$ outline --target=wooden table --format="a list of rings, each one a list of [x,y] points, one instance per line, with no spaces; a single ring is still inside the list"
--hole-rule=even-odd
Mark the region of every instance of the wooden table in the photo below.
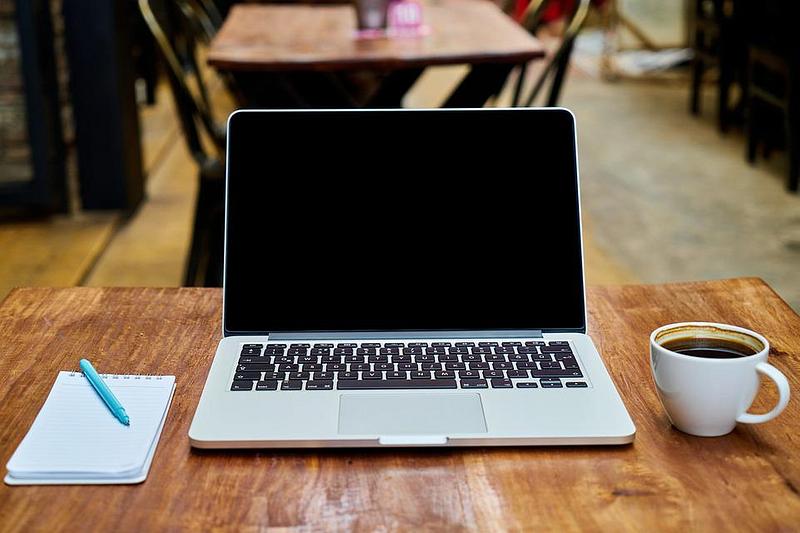
[[[800,527],[799,404],[794,398],[778,420],[759,426],[740,425],[732,434],[718,438],[694,438],[672,429],[655,395],[648,363],[648,333],[658,325],[676,321],[702,319],[739,324],[763,333],[772,343],[771,362],[786,374],[796,394],[800,391],[800,318],[768,286],[756,279],[645,286],[595,287],[588,290],[591,333],[639,430],[634,444],[620,447],[586,447],[364,450],[193,451],[186,436],[220,333],[221,293],[216,289],[23,289],[12,292],[0,308],[0,460],[4,465],[34,419],[59,369],[76,369],[79,356],[89,355],[104,372],[176,374],[178,386],[148,480],[137,486],[0,487],[0,530],[128,530],[295,527],[305,530],[331,529],[390,530],[521,529],[631,531],[700,529],[717,530],[788,530]],[[776,400],[774,390],[764,387],[754,409],[764,411]]]
[[[344,102],[371,107],[398,107],[402,97],[427,66],[464,64],[471,65],[471,72],[445,103],[445,107],[479,107],[500,88],[513,67],[544,56],[542,44],[488,0],[431,0],[425,4],[424,16],[431,33],[425,36],[370,39],[357,39],[355,11],[351,5],[268,5],[242,4],[234,6],[221,29],[210,45],[207,63],[235,78],[248,104],[256,105],[266,98],[280,98],[279,90],[291,86],[295,89],[298,80],[323,84],[331,103],[344,90],[336,74],[366,72],[387,75],[376,92],[364,103]],[[289,89],[297,106],[311,105],[303,91]]]

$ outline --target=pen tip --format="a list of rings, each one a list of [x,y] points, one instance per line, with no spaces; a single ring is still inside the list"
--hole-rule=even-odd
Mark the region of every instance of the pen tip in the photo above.
[[[124,425],[129,426],[130,426],[130,423],[129,418],[126,417],[123,421],[122,421]]]

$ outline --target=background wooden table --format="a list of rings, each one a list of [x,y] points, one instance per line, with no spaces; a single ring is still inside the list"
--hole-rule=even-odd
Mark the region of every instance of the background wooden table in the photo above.
[[[648,333],[657,326],[670,322],[701,319],[738,324],[763,333],[772,343],[771,362],[786,374],[797,396],[800,371],[800,319],[766,284],[754,278],[723,281],[649,286],[594,287],[588,290],[591,333],[639,430],[634,444],[620,447],[478,448],[472,449],[193,451],[186,436],[220,333],[221,293],[215,289],[23,289],[12,292],[0,308],[0,461],[5,464],[41,407],[59,369],[77,369],[78,358],[88,355],[104,373],[176,374],[177,390],[147,482],[136,486],[0,487],[0,530],[124,530],[295,527],[305,529],[576,529],[645,531],[671,529],[789,530],[800,525],[799,407],[794,397],[778,420],[759,426],[740,425],[732,434],[718,438],[694,438],[672,429],[655,395],[648,363]],[[754,410],[766,411],[777,398],[773,388],[763,387]]]
[[[485,0],[433,0],[425,3],[423,16],[431,34],[425,36],[370,39],[356,39],[356,16],[352,5],[270,5],[242,4],[234,6],[209,48],[207,63],[235,78],[247,104],[258,105],[267,95],[276,98],[276,86],[296,85],[297,76],[282,84],[269,74],[306,76],[301,81],[323,83],[331,98],[342,89],[342,85],[324,83],[331,78],[322,74],[362,72],[392,74],[381,82],[380,90],[365,105],[369,107],[398,106],[400,99],[427,66],[469,64],[473,70],[451,96],[445,107],[480,107],[505,79],[513,67],[544,56],[544,46],[493,4]]]

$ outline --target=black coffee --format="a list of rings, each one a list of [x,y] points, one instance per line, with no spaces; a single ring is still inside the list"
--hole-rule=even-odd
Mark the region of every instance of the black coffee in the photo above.
[[[667,341],[661,344],[662,347],[668,350],[689,356],[716,359],[730,359],[750,356],[757,353],[753,348],[745,344],[728,339],[702,338],[675,338]]]

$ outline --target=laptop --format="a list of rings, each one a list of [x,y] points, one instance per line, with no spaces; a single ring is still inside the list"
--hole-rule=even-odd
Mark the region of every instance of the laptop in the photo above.
[[[242,110],[230,115],[228,126],[223,332],[189,431],[191,445],[200,448],[443,446],[620,444],[632,442],[636,429],[587,331],[575,121],[568,109],[519,109],[455,110]]]

